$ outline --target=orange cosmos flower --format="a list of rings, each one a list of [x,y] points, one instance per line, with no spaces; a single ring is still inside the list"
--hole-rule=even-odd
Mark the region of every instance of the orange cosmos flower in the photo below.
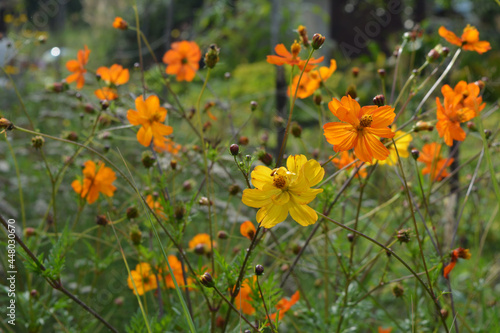
[[[142,126],[137,133],[137,139],[139,143],[146,147],[150,145],[152,140],[155,146],[159,146],[161,147],[165,146],[165,138],[164,136],[172,134],[173,128],[162,123],[166,120],[167,110],[160,106],[159,98],[154,95],[149,96],[145,101],[142,95],[136,98],[135,103],[137,111],[136,110],[128,109],[127,118],[132,125],[142,125]]]
[[[300,294],[297,290],[288,301],[286,298],[281,299],[278,303],[277,302],[276,308],[279,312],[278,320],[282,320],[282,319],[287,311],[289,311],[291,307],[297,303],[300,298]],[[270,321],[275,321],[277,314],[278,313],[274,313],[269,316]]]
[[[267,55],[267,63],[274,64],[280,66],[286,64],[293,65],[291,66],[297,65],[301,71],[304,68],[306,61],[301,59],[298,55],[301,51],[301,47],[299,43],[295,41],[291,47],[291,53],[287,50],[284,44],[278,44],[275,48],[275,52],[279,55]],[[315,59],[311,57],[305,70],[307,72],[313,69],[315,65],[323,61],[324,57],[322,57]]]
[[[189,82],[193,80],[196,72],[199,68],[199,62],[202,55],[199,47],[194,41],[182,41],[180,42],[175,42],[171,44],[171,49],[164,54],[163,61],[167,65],[166,72],[167,74],[176,75],[176,81],[187,81]]]
[[[466,135],[465,131],[461,128],[460,124],[474,118],[475,115],[473,110],[468,108],[461,108],[453,107],[453,101],[448,98],[444,97],[444,108],[441,103],[439,97],[436,97],[437,111],[437,117],[438,121],[435,125],[440,137],[444,137],[444,141],[448,146],[452,146],[454,140],[458,141],[462,141],[465,139]]]
[[[446,266],[444,268],[443,274],[445,278],[448,278],[450,272],[452,271],[456,264],[458,260],[458,258],[462,258],[468,260],[471,258],[471,254],[469,250],[461,248],[456,248],[458,249],[453,250],[451,254],[451,259],[450,263]]]
[[[321,67],[317,70],[304,73],[300,82],[299,87],[297,91],[297,98],[303,99],[308,97],[312,95],[320,86],[324,82],[334,73],[337,67],[336,61],[332,59],[330,63],[330,67],[325,66]],[[291,85],[288,90],[288,97],[295,93],[299,79],[300,75],[296,75],[293,79]]]
[[[95,90],[94,93],[96,97],[100,100],[106,100],[110,101],[114,100],[119,97],[118,96],[116,89],[107,87],[103,87],[103,88]]]
[[[98,68],[96,72],[97,75],[100,75],[101,80],[105,81],[108,85],[112,85],[117,86],[127,83],[129,80],[129,69],[124,69],[121,65],[113,64],[110,68],[103,66]]]
[[[487,104],[482,102],[482,97],[478,95],[480,94],[480,89],[477,83],[468,83],[462,80],[452,89],[449,85],[444,85],[441,90],[444,97],[449,98],[452,102],[452,106],[459,109],[464,108],[468,108],[473,110],[475,118],[483,110],[486,105]]]
[[[77,56],[77,60],[70,60],[66,63],[66,67],[69,71],[74,73],[66,78],[67,83],[71,83],[75,81],[77,82],[76,88],[80,90],[83,86],[85,81],[84,75],[87,71],[85,67],[88,61],[88,58],[91,51],[90,51],[85,44],[84,50],[79,50]]]
[[[211,244],[210,243],[210,237],[209,235],[205,233],[195,235],[190,241],[189,244],[189,248],[193,250],[197,247],[202,246],[204,247],[206,253],[207,252],[211,252],[212,248]],[[213,242],[213,247],[217,247],[217,246],[216,242]]]
[[[352,164],[350,166],[345,169],[349,170],[353,169],[353,171],[357,169],[362,163],[361,161],[354,163],[355,159],[353,155],[347,151],[343,151],[340,155],[340,159],[335,157],[332,161],[332,163],[339,169],[341,169],[350,164]],[[367,174],[366,168],[363,167],[356,173],[355,178],[358,178],[360,175],[363,179],[364,178],[368,175]]]
[[[250,304],[252,291],[257,277],[255,275],[252,279],[247,279],[242,282],[238,295],[236,296],[234,306],[235,304],[236,309],[241,310],[244,314],[251,315],[255,312],[255,308]]]
[[[83,175],[84,177],[83,181],[79,180],[74,180],[71,185],[75,192],[79,194],[81,198],[85,198],[90,205],[98,199],[100,192],[107,196],[112,197],[116,188],[112,184],[116,178],[115,172],[110,168],[105,166],[104,162],[99,162],[97,166],[95,162],[89,160],[84,163]]]
[[[390,328],[385,329],[379,326],[378,329],[378,333],[390,333],[392,332],[392,328],[388,327]]]
[[[181,263],[176,256],[172,255],[168,255],[168,261],[171,268],[176,281],[179,286],[184,286],[184,279],[182,269],[182,265]],[[165,283],[167,287],[171,289],[175,289],[175,285],[173,280],[169,272],[168,271],[168,265],[165,264]],[[187,277],[186,281],[188,284],[192,284],[192,279]],[[185,270],[184,273],[186,272]]]
[[[255,235],[256,231],[256,229],[254,225],[251,221],[246,221],[240,225],[240,231],[241,235],[251,240],[252,240]]]
[[[454,160],[453,158],[446,159],[442,158],[440,154],[441,150],[441,145],[436,143],[433,143],[424,145],[420,154],[418,161],[425,163],[426,167],[422,171],[422,175],[429,174],[434,181],[439,181],[444,178],[448,176],[448,172],[446,170],[447,166],[448,168]]]
[[[114,28],[122,30],[124,30],[128,29],[128,23],[120,17],[115,17],[113,24],[112,24]]]
[[[380,160],[385,160],[389,154],[389,150],[380,142],[379,137],[388,138],[393,138],[395,134],[388,126],[393,122],[395,116],[394,109],[389,106],[365,106],[361,108],[358,102],[349,96],[343,96],[340,102],[335,98],[328,104],[329,110],[343,122],[331,122],[324,125],[324,134],[328,142],[333,145],[334,151],[346,151],[354,148],[355,155],[362,161],[370,163],[373,158]]]
[[[166,218],[166,216],[164,212],[163,206],[162,206],[160,201],[155,199],[150,193],[148,196],[147,194],[146,201],[147,205],[159,216]]]
[[[491,49],[490,43],[486,41],[479,41],[479,32],[475,27],[468,24],[464,29],[461,38],[457,36],[452,32],[448,30],[442,25],[439,29],[439,35],[444,38],[450,43],[458,46],[465,50],[471,51],[475,51],[480,54],[484,53]]]
[[[153,290],[157,288],[157,280],[155,274],[151,271],[151,266],[147,263],[142,262],[136,266],[136,270],[132,270],[130,273],[133,279],[129,276],[127,280],[128,285],[130,289],[134,290],[134,295],[136,292],[134,289],[134,283],[137,290],[137,295],[142,295],[149,290]],[[134,281],[132,284],[132,279]]]

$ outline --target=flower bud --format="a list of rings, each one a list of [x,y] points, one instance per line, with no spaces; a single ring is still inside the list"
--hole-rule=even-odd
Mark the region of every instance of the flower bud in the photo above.
[[[285,120],[280,116],[274,116],[272,120],[273,124],[275,127],[280,128],[284,126],[285,122]]]
[[[302,132],[302,128],[297,122],[293,122],[291,125],[291,132],[294,137],[299,138],[301,137]]]
[[[174,216],[177,220],[181,220],[183,219],[186,212],[187,212],[186,209],[182,203],[176,206],[174,212]]]
[[[239,154],[239,146],[236,144],[232,144],[230,147],[230,151],[231,155],[236,156]]]
[[[197,244],[194,249],[194,252],[197,254],[201,255],[205,254],[206,250],[204,245],[202,244]]]
[[[392,291],[395,297],[402,297],[404,294],[404,289],[402,285],[401,284],[397,284],[393,287]]]
[[[38,298],[39,296],[39,292],[35,289],[34,289],[30,291],[30,297],[34,298]]]
[[[118,306],[122,306],[124,303],[124,297],[120,296],[120,297],[115,298],[113,302],[114,304]]]
[[[64,135],[64,139],[75,142],[79,141],[78,140],[78,134],[76,132],[72,131],[68,133],[67,132],[65,136]]]
[[[208,68],[214,68],[216,64],[217,64],[219,60],[219,56],[220,48],[218,48],[216,44],[211,44],[208,51],[205,55],[205,64],[206,64]]]
[[[347,91],[346,90],[346,95],[348,95],[352,98],[355,99],[357,98],[357,94],[356,87],[355,85],[349,85]]]
[[[373,103],[379,107],[385,105],[385,96],[381,94],[377,95],[373,98]]]
[[[350,233],[348,235],[347,233],[347,238],[349,242],[353,242],[354,238],[355,238],[354,234]]]
[[[313,97],[313,100],[314,104],[319,105],[317,106],[321,105],[322,101],[322,95],[319,93],[315,93]]]
[[[299,35],[303,45],[306,47],[310,46],[307,34],[307,30],[305,26],[301,25],[300,24],[297,30],[297,31]]]
[[[419,158],[420,154],[419,150],[418,150],[414,148],[414,149],[411,150],[411,154],[414,160],[417,160]]]
[[[209,206],[209,205],[211,206],[212,204],[207,197],[201,197],[198,203],[202,206]]]
[[[129,220],[135,218],[137,218],[139,215],[138,209],[136,207],[132,206],[130,207],[128,207],[126,211],[126,215]]]
[[[266,151],[261,151],[259,154],[259,160],[264,164],[267,166],[270,166],[273,162],[273,158],[271,154],[264,152]]]
[[[109,103],[107,100],[101,100],[100,103],[101,107],[101,111],[102,109],[103,111],[108,109],[110,104]]]
[[[93,106],[91,105],[93,104],[88,103],[86,104],[85,104],[84,108],[84,112],[90,114],[96,113],[95,112],[95,110]]]
[[[192,188],[192,184],[190,180],[186,180],[186,182],[185,180],[183,184],[182,188],[183,186],[183,191],[190,191]]]
[[[14,127],[14,125],[8,119],[4,118],[0,118],[0,129],[2,129],[2,132],[6,130],[9,131],[13,129]]]
[[[228,237],[228,235],[226,231],[222,230],[220,230],[217,235],[218,238],[221,239],[227,239]]]
[[[144,151],[142,154],[142,158],[141,160],[144,167],[148,169],[152,167],[156,161],[155,157],[153,155],[150,151]]]
[[[177,168],[177,160],[173,159],[172,159],[170,163],[171,168],[174,170],[178,169]]]
[[[233,194],[233,196],[238,194],[241,190],[240,186],[236,184],[234,184],[229,186],[228,191],[232,196]]]
[[[106,217],[105,215],[97,215],[96,218],[96,224],[102,226],[107,226],[105,225],[109,224],[109,222]]]
[[[401,245],[403,243],[408,243],[410,240],[410,229],[402,229],[400,230],[399,230],[396,236]]]
[[[485,85],[485,82],[483,80],[479,80],[474,82],[480,89],[480,90],[484,89]]]
[[[202,285],[208,288],[214,288],[215,286],[215,284],[211,275],[207,272],[200,276],[199,280]]]
[[[352,71],[352,74],[354,78],[357,78],[359,74],[359,70],[360,71],[358,67],[353,67],[351,71]]]
[[[447,318],[449,314],[448,310],[443,308],[443,309],[440,310],[441,316],[446,319]]]
[[[446,58],[449,55],[450,51],[448,47],[442,47],[440,54],[444,57]]]
[[[259,104],[255,101],[251,101],[250,103],[250,107],[251,111],[255,111],[257,109],[258,105]]]
[[[313,35],[312,42],[312,48],[316,50],[320,48],[324,43],[325,41],[325,37],[318,33],[317,33]]]
[[[43,147],[45,141],[43,137],[41,136],[34,136],[31,141],[32,143],[32,147],[36,149],[39,149]]]
[[[427,122],[422,121],[418,121],[414,126],[414,132],[427,131],[432,131],[434,128],[434,126]]]
[[[431,49],[428,54],[427,57],[427,61],[431,63],[439,59],[440,55],[440,53],[435,49]]]
[[[292,248],[292,253],[296,255],[297,255],[301,252],[302,248],[303,247],[298,244],[294,244]]]
[[[484,129],[485,138],[488,139],[491,137],[492,133],[492,131],[488,129]]]
[[[264,267],[261,265],[259,264],[255,266],[255,270],[254,270],[256,275],[259,276],[263,274],[264,272]]]
[[[137,228],[130,232],[130,238],[133,244],[137,246],[140,245],[140,244],[142,240],[142,232]]]
[[[378,69],[377,71],[380,78],[385,78],[386,74],[386,73],[385,69]]]
[[[249,141],[248,137],[244,136],[241,136],[238,141],[238,142],[240,145],[244,145],[244,146],[249,144]]]
[[[36,235],[36,229],[35,229],[31,227],[28,227],[24,229],[24,235],[27,239],[28,238],[32,236]]]

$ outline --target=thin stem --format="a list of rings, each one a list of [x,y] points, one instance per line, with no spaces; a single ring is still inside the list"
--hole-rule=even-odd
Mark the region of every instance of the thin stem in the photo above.
[[[311,50],[303,68],[299,76],[299,77],[295,91],[293,96],[288,119],[282,144],[280,148],[279,153],[277,158],[277,162],[276,167],[280,167],[283,158],[283,154],[285,150],[290,126],[294,108],[301,79],[310,60],[315,50],[314,48],[311,48]],[[290,81],[291,88],[293,84],[293,80]],[[293,72],[293,67],[292,70]]]
[[[269,323],[271,327],[272,332],[275,332],[275,330],[267,308],[267,307],[262,290],[260,284],[258,275],[256,275],[256,280],[260,295],[265,311],[266,315],[266,318],[268,318]]]
[[[232,310],[239,314],[240,318],[242,318],[255,332],[259,332],[258,328],[255,327],[241,312],[237,310],[235,306],[219,291],[217,287],[214,286],[214,289],[225,302],[229,305]]]

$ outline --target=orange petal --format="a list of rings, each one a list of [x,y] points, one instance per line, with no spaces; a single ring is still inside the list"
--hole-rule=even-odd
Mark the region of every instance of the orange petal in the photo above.
[[[438,31],[439,35],[444,38],[450,43],[456,45],[460,47],[462,44],[462,40],[452,32],[446,29],[445,27],[441,26]]]

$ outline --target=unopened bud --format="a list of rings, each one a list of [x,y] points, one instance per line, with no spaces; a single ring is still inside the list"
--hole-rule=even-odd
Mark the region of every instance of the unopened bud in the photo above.
[[[317,106],[321,105],[322,101],[322,95],[319,93],[315,93],[313,97],[313,101]]]
[[[285,120],[280,116],[274,116],[272,120],[273,124],[275,127],[280,128],[284,126]]]
[[[228,237],[228,235],[226,231],[221,230],[221,231],[218,232],[217,237],[220,239],[227,239]]]
[[[255,270],[254,270],[256,275],[259,276],[263,274],[264,272],[264,267],[261,265],[259,264],[255,266]]]
[[[291,128],[291,132],[294,137],[299,138],[301,137],[302,132],[302,128],[297,122],[293,122]]]
[[[230,147],[230,151],[231,155],[236,156],[239,154],[239,146],[236,144],[232,144]]]
[[[346,90],[346,95],[349,95],[351,98],[356,99],[357,97],[357,95],[356,86],[352,85],[349,85],[347,91]]]
[[[107,100],[101,100],[100,102],[101,108],[103,111],[108,109],[110,104],[109,103]]]
[[[269,166],[271,165],[273,161],[273,156],[268,153],[267,153],[264,151],[262,151],[259,155],[259,160],[264,164],[267,166]]]
[[[418,121],[414,126],[414,132],[427,131],[432,131],[434,128],[434,126],[427,122],[423,121]]]
[[[105,215],[97,215],[96,218],[96,224],[101,226],[105,226],[109,223]]]
[[[85,113],[91,114],[95,113],[95,110],[93,106],[89,103],[87,103],[86,105],[85,103],[84,109]]]
[[[249,144],[249,141],[248,137],[244,136],[241,136],[238,141],[238,142],[240,145],[244,145],[244,146]]]
[[[295,244],[292,248],[292,253],[296,255],[297,255],[301,252],[302,248],[303,247],[298,244]]]
[[[132,206],[130,207],[128,207],[126,211],[126,215],[129,220],[132,219],[137,218],[139,215],[138,209],[136,207]]]
[[[481,80],[477,80],[479,81],[474,82],[480,89],[480,90],[484,89],[485,85],[485,82]]]
[[[448,310],[443,308],[443,309],[440,310],[441,316],[446,319],[447,318],[449,314]]]
[[[427,57],[427,61],[432,63],[433,62],[440,58],[440,53],[435,49],[431,49],[428,54]]]
[[[312,42],[312,48],[316,50],[320,48],[324,43],[325,41],[325,37],[318,33],[317,33],[313,35]]]
[[[474,122],[470,121],[468,122],[467,123],[467,128],[471,131],[475,132],[477,131],[477,127],[476,127]]]
[[[251,111],[255,111],[257,109],[258,105],[259,104],[255,101],[251,101],[250,103],[250,107]]]
[[[190,191],[192,188],[192,184],[190,180],[186,180],[185,182],[184,180],[183,187],[182,185],[184,191]]]
[[[488,139],[491,137],[492,133],[492,131],[488,129],[484,129],[485,138]]]
[[[382,78],[385,78],[386,74],[386,73],[385,69],[378,69],[377,71],[379,76]]]
[[[156,161],[155,157],[153,155],[150,151],[144,151],[142,154],[142,158],[141,160],[144,167],[148,169],[152,167]]]
[[[43,147],[45,141],[43,137],[41,136],[34,136],[31,141],[32,141],[32,147],[36,149],[39,149]]]
[[[209,47],[208,51],[205,55],[205,64],[206,64],[208,68],[214,68],[216,64],[217,64],[219,60],[219,56],[220,48],[218,48],[216,44],[211,44]]]
[[[397,284],[393,287],[392,291],[395,297],[402,297],[404,294],[404,289],[402,285],[401,284]]]
[[[36,235],[36,229],[35,229],[31,227],[28,227],[24,229],[24,235],[27,239],[28,238],[32,236]]]
[[[381,94],[377,95],[373,98],[373,103],[379,107],[385,105],[385,96]]]
[[[139,246],[142,240],[142,233],[139,229],[135,229],[130,232],[130,238],[133,244],[137,246],[138,244]]]
[[[349,242],[353,242],[355,236],[353,235],[355,234],[350,233],[348,235],[347,233],[347,238]]]
[[[78,141],[78,134],[76,132],[72,131],[68,133],[65,133],[67,134],[63,137],[67,140],[75,142]]]
[[[175,208],[174,213],[174,217],[178,220],[182,220],[186,212],[186,209],[183,204],[178,204]]]
[[[13,129],[14,127],[14,125],[8,119],[4,118],[0,118],[0,128],[1,130],[5,130],[9,131]]]
[[[201,255],[205,254],[206,250],[204,245],[202,244],[197,244],[194,249],[194,252],[197,254]]]
[[[442,56],[446,58],[449,55],[450,51],[448,47],[444,47],[440,50],[442,51],[440,52]]]
[[[211,275],[207,272],[200,276],[200,278],[199,279],[202,285],[208,288],[214,288],[215,286],[215,284]]]
[[[233,194],[233,196],[238,194],[241,190],[240,186],[236,184],[234,184],[229,186],[228,191],[232,196]]]
[[[122,306],[124,303],[124,297],[120,296],[121,297],[117,297],[113,302],[114,304],[118,306]]]
[[[358,67],[353,67],[351,71],[354,78],[357,78],[359,74],[359,70],[360,71]]]
[[[403,243],[407,243],[409,242],[411,237],[410,236],[410,229],[402,229],[400,230],[399,230],[396,236],[401,245]]]
[[[198,203],[203,206],[207,206],[212,205],[212,204],[208,198],[206,197],[201,197]]]
[[[420,154],[419,150],[418,150],[414,148],[414,149],[411,150],[411,154],[414,159],[417,160],[419,158]]]
[[[35,289],[34,289],[30,291],[30,297],[34,298],[38,298],[39,294],[39,292]]]
[[[172,159],[170,163],[171,168],[174,170],[178,169],[177,168],[177,160],[173,159]]]

